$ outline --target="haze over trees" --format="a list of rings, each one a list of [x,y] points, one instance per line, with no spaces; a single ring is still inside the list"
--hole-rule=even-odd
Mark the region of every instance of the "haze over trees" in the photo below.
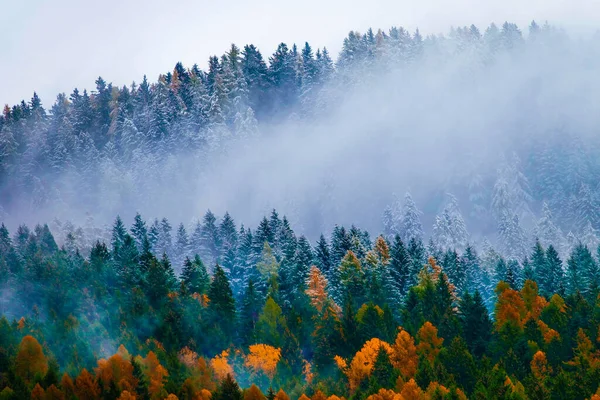
[[[546,245],[552,242],[564,257],[563,247],[581,240],[592,243],[600,226],[597,183],[598,123],[594,90],[598,83],[599,45],[595,38],[573,38],[553,25],[532,23],[524,30],[509,22],[480,29],[474,26],[453,28],[445,35],[424,35],[398,27],[384,31],[350,32],[335,62],[329,52],[307,44],[280,44],[270,56],[252,45],[230,47],[221,57],[211,56],[206,70],[180,64],[157,78],[147,76],[129,86],[117,87],[100,77],[91,92],[76,89],[70,94],[59,94],[54,102],[43,104],[37,96],[13,106],[6,106],[0,119],[0,202],[2,219],[14,228],[23,222],[72,221],[77,226],[105,227],[116,214],[132,218],[135,213],[181,221],[189,228],[194,219],[209,208],[222,215],[228,210],[247,224],[274,208],[286,214],[296,229],[313,238],[339,224],[358,224],[376,232],[399,233],[406,242],[406,231],[415,229],[426,238],[432,236],[443,246],[488,241],[520,258],[538,237]],[[450,222],[459,217],[465,222],[454,226],[461,232],[448,232]],[[410,225],[418,214],[422,225]],[[402,199],[410,191],[412,201]]]
[[[256,46],[232,47],[220,57],[210,57],[207,70],[176,64],[173,71],[120,88],[99,77],[94,90],[60,94],[52,105],[44,106],[38,96],[3,110],[0,127],[0,399],[234,399],[371,400],[495,398],[502,399],[600,399],[600,213],[598,112],[595,89],[599,87],[600,47],[597,38],[572,38],[558,28],[533,22],[524,32],[508,21],[500,26],[452,28],[448,34],[426,36],[400,28],[349,34],[335,62],[327,50],[281,43],[271,56],[263,56]]]

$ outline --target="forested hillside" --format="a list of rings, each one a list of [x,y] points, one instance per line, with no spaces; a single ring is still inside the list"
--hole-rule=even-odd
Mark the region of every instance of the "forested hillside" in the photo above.
[[[59,248],[48,226],[21,227],[11,236],[3,224],[0,230],[1,313],[0,326],[0,397],[4,399],[134,399],[275,399],[465,399],[580,399],[593,397],[600,385],[600,248],[591,249],[580,243],[562,261],[555,247],[537,242],[524,259],[505,258],[490,247],[480,253],[469,245],[459,250],[425,246],[414,230],[404,241],[399,235],[371,237],[366,230],[336,226],[330,238],[323,236],[315,243],[295,234],[287,219],[274,212],[253,230],[237,226],[229,213],[218,219],[209,212],[190,239],[181,225],[175,239],[166,236],[168,221],[149,226],[138,214],[129,228],[117,217],[108,243],[97,241],[86,256],[72,243]]]
[[[254,45],[233,46],[220,57],[210,57],[207,69],[177,63],[172,71],[122,87],[98,77],[93,91],[75,89],[43,105],[39,96],[5,108],[0,120],[0,399],[184,399],[219,400],[600,399],[600,185],[600,111],[600,42],[597,37],[573,37],[553,25],[532,23],[524,32],[508,21],[500,26],[452,28],[447,35],[425,35],[400,28],[348,34],[335,61],[326,49],[282,44],[267,58]]]
[[[13,229],[25,221],[32,225],[55,219],[84,227],[87,214],[100,229],[118,214],[130,218],[137,213],[189,223],[209,208],[222,215],[229,210],[247,224],[274,208],[284,212],[299,230],[314,239],[337,224],[356,224],[381,232],[383,211],[388,230],[400,219],[404,192],[410,191],[422,212],[425,235],[435,235],[436,216],[450,203],[461,211],[470,241],[480,243],[485,239],[522,258],[535,241],[537,223],[554,224],[560,231],[552,241],[558,248],[595,235],[600,223],[597,177],[599,169],[598,98],[600,48],[595,37],[572,37],[555,27],[533,23],[523,32],[514,24],[491,25],[481,31],[476,26],[453,28],[447,35],[423,35],[400,28],[349,34],[335,63],[326,49],[282,44],[269,56],[264,56],[254,45],[233,46],[220,57],[210,57],[207,70],[178,63],[172,71],[119,88],[98,77],[93,91],[75,90],[43,105],[38,97],[4,109],[0,122],[0,202],[3,218]]]

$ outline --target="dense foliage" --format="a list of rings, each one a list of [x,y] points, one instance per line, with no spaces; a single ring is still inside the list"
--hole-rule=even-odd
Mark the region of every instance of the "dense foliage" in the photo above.
[[[600,381],[600,273],[597,250],[580,243],[571,248],[564,264],[555,248],[537,243],[524,259],[504,258],[490,247],[479,255],[470,245],[443,250],[433,244],[426,248],[418,236],[371,237],[364,229],[336,226],[329,240],[322,236],[315,244],[295,234],[287,219],[274,212],[253,230],[237,227],[229,213],[219,220],[209,211],[190,238],[182,225],[172,240],[168,219],[149,227],[139,214],[129,229],[119,217],[114,223],[108,243],[98,241],[89,249],[57,244],[48,226],[21,227],[11,236],[4,225],[0,228],[0,399],[134,399],[328,399],[528,399],[597,398]]]

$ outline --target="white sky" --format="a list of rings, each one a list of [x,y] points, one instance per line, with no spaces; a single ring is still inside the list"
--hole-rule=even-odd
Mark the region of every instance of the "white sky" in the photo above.
[[[92,89],[98,75],[116,85],[129,84],[133,81],[139,82],[145,73],[152,82],[161,73],[172,69],[177,61],[182,61],[187,68],[196,63],[205,69],[209,55],[220,55],[234,42],[240,47],[248,43],[256,44],[266,59],[282,41],[288,44],[309,42],[314,48],[327,46],[336,57],[343,39],[350,30],[364,31],[369,27],[387,29],[391,26],[402,26],[412,31],[418,26],[424,34],[446,32],[450,26],[460,26],[475,23],[482,30],[491,22],[501,23],[506,20],[517,23],[523,30],[532,19],[561,26],[576,34],[595,31],[600,25],[600,0],[353,0],[304,0],[293,3],[281,0],[230,0],[216,1],[194,0],[105,0],[98,2],[79,0],[20,0],[2,3],[0,18],[0,36],[2,40],[0,60],[0,103],[14,104],[24,98],[29,100],[34,90],[40,95],[45,106],[49,108],[58,92],[70,93],[74,87]]]

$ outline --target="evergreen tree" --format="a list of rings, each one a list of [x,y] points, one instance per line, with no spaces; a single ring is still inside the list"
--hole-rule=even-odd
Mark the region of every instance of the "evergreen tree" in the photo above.
[[[223,269],[217,263],[215,270],[208,292],[209,303],[210,321],[211,326],[216,330],[215,337],[219,337],[219,345],[223,348],[230,344],[235,327],[236,313],[235,302],[231,288],[228,280]]]
[[[193,261],[186,257],[181,275],[181,280],[186,292],[191,294],[195,293],[202,294],[206,294],[210,284],[210,279],[205,266],[197,254],[194,257]]]
[[[402,217],[400,221],[400,225],[399,232],[402,239],[405,243],[407,243],[414,239],[418,241],[423,239],[424,235],[420,219],[421,212],[417,208],[413,200],[411,195],[407,192],[405,196],[404,207]]]

